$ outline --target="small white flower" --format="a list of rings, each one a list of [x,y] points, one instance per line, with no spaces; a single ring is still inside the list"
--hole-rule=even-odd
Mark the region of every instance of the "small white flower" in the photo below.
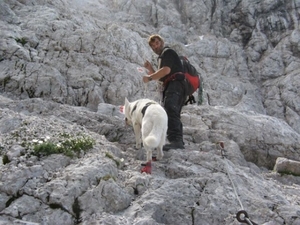
[[[124,158],[121,158],[120,161],[123,162],[124,160]]]
[[[39,140],[38,143],[41,144],[44,142],[41,140]]]
[[[37,139],[33,139],[32,141],[33,143],[37,143],[39,141]]]
[[[57,143],[56,147],[57,145],[57,147],[61,147],[61,143]]]

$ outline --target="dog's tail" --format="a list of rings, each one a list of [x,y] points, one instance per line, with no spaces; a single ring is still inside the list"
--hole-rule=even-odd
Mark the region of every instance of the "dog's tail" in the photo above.
[[[150,147],[150,148],[154,148],[158,147],[161,143],[161,141],[163,145],[165,142],[166,136],[166,132],[167,130],[163,128],[160,127],[162,126],[154,126],[151,131],[144,139],[144,145]]]
[[[159,141],[161,141],[154,135],[150,135],[146,137],[144,141],[144,144],[148,146],[148,147],[155,148],[159,145]]]

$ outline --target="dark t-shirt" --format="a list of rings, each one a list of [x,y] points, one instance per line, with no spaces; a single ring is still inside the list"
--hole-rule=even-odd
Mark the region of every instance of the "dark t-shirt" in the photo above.
[[[163,51],[163,52],[159,57],[159,59],[161,59],[160,67],[159,69],[165,66],[168,66],[171,70],[171,72],[167,75],[160,79],[160,81],[164,81],[167,77],[171,75],[179,72],[183,72],[183,69],[181,61],[178,55],[173,49],[169,48],[168,48]]]

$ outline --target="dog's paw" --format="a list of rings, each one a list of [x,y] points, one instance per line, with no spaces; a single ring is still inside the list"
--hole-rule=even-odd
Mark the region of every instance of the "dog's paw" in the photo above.
[[[152,167],[151,169],[152,165],[151,167],[151,161],[147,162],[146,164],[142,164],[143,167],[141,169],[141,173],[145,173],[144,172],[148,174],[151,174],[152,172]]]
[[[136,145],[136,149],[141,149],[142,146],[141,143],[137,143]]]

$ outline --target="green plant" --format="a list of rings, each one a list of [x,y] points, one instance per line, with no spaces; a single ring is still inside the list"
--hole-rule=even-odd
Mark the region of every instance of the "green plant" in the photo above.
[[[16,42],[23,44],[21,45],[24,46],[27,42],[25,38],[15,38]]]
[[[107,152],[105,155],[107,157],[111,159],[115,162],[118,167],[119,167],[120,163],[118,160],[114,159],[114,158],[111,154]]]
[[[4,77],[3,81],[2,79],[3,87],[5,87],[7,83],[11,80],[11,77],[9,76],[5,76],[7,77]]]
[[[115,182],[115,177],[112,176],[108,174],[104,176],[101,178],[105,181],[110,180],[108,179],[113,179]]]
[[[82,220],[80,216],[80,214],[82,210],[81,210],[78,198],[76,198],[72,206],[72,209],[75,215],[76,220],[76,224],[78,224],[82,222]]]
[[[3,155],[2,160],[4,165],[10,162],[10,161],[7,155]]]
[[[53,154],[63,154],[70,157],[74,157],[74,155],[79,156],[82,151],[86,153],[89,149],[93,148],[94,142],[95,144],[94,140],[88,137],[76,137],[78,138],[71,139],[67,139],[63,141],[60,143],[55,144],[47,140],[47,142],[39,143],[34,146],[33,153],[31,154],[38,156],[38,157],[45,156]]]
[[[283,176],[284,175],[290,175],[298,177],[300,176],[299,174],[291,172],[292,171],[282,171],[278,172],[278,173]]]
[[[54,154],[61,153],[59,149],[56,145],[52,143],[47,142],[45,143],[39,144],[35,146],[34,147],[34,152],[33,154],[37,156],[48,155]]]

